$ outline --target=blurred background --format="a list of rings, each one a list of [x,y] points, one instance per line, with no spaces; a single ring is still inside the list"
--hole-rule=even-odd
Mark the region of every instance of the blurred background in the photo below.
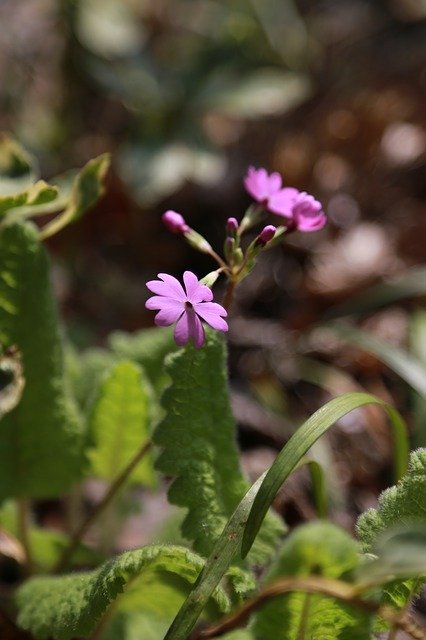
[[[188,267],[200,277],[215,267],[208,257],[195,253],[161,226],[160,215],[168,207],[178,211],[220,251],[227,216],[241,217],[250,202],[241,182],[249,164],[281,172],[286,183],[316,195],[329,215],[329,226],[319,233],[295,235],[262,256],[252,276],[241,285],[232,310],[230,338],[232,402],[240,426],[245,468],[255,478],[272,460],[277,450],[299,422],[332,396],[361,387],[395,403],[409,421],[415,443],[426,445],[425,403],[374,354],[343,343],[331,330],[314,328],[343,301],[356,327],[426,361],[426,315],[416,294],[423,287],[426,231],[425,186],[426,0],[18,0],[0,0],[0,129],[9,130],[40,159],[42,176],[47,179],[102,152],[112,151],[113,162],[104,199],[81,221],[47,242],[54,261],[55,286],[69,336],[78,348],[104,345],[110,331],[135,331],[153,324],[153,315],[144,310],[145,282],[161,270],[179,275]],[[316,453],[340,480],[335,490],[336,517],[349,527],[355,514],[374,503],[378,492],[391,482],[392,443],[383,416],[371,409],[349,415]],[[301,473],[282,498],[288,521],[308,520],[314,513],[308,479]],[[393,281],[404,283],[396,291]]]

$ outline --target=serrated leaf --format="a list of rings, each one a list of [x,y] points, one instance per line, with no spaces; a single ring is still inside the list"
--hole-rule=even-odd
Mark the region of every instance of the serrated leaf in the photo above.
[[[424,526],[426,522],[426,449],[419,449],[411,453],[408,471],[403,477],[398,484],[384,491],[379,498],[377,509],[370,509],[361,515],[357,524],[357,533],[365,552],[372,551],[380,536],[388,529],[401,525],[406,525],[410,523],[419,523]],[[386,588],[385,601],[399,608],[405,606],[409,599],[413,596],[414,582],[397,580]]]
[[[94,402],[99,392],[99,386],[102,380],[113,365],[117,363],[118,359],[115,355],[105,349],[97,348],[88,349],[80,353],[76,352],[68,345],[66,349],[66,372],[75,398],[83,414],[89,416]]]
[[[223,337],[210,331],[203,349],[199,350],[190,345],[170,357],[167,368],[173,384],[164,393],[162,403],[167,415],[154,432],[154,442],[162,448],[156,466],[162,473],[176,477],[169,490],[169,502],[188,508],[188,512],[182,527],[183,535],[193,541],[194,548],[203,555],[209,554],[231,515],[247,489],[247,482],[241,471],[235,439],[235,425],[230,408],[226,369],[226,355]],[[278,536],[282,529],[277,521],[271,519],[257,548],[255,562],[265,561],[273,550]]]
[[[110,158],[109,154],[103,154],[94,159],[90,160],[81,170],[77,175],[73,183],[69,199],[63,212],[47,223],[40,233],[40,237],[43,239],[50,237],[66,226],[75,222],[89,209],[94,206],[104,191],[103,182],[110,164]]]
[[[266,474],[261,487],[257,494],[250,512],[244,534],[242,546],[242,552],[243,558],[248,553],[256,537],[262,522],[279,489],[316,441],[338,420],[354,409],[369,404],[375,404],[384,408],[390,419],[394,437],[394,452],[396,473],[398,478],[405,471],[408,449],[408,440],[404,423],[400,415],[392,406],[369,394],[363,393],[349,393],[332,400],[315,412],[292,436],[278,455],[276,459]]]
[[[337,600],[318,594],[310,594],[295,592],[275,598],[264,605],[254,618],[253,631],[256,640],[272,639],[277,640],[297,640],[301,638],[324,639],[369,640],[372,626],[371,616],[352,609]],[[358,565],[357,545],[353,539],[343,530],[328,522],[316,522],[298,527],[285,541],[277,561],[268,573],[265,580],[267,584],[280,577],[287,576],[307,577],[312,575],[338,579],[347,579]]]
[[[93,572],[56,577],[40,577],[29,580],[19,590],[17,596],[19,626],[31,632],[37,640],[52,638],[56,640],[69,640],[76,637],[87,637],[94,630],[111,603],[123,594],[114,606],[115,611],[157,611],[162,616],[172,615],[177,603],[182,600],[202,569],[204,562],[200,557],[184,548],[169,546],[149,546],[125,553],[109,561]],[[222,589],[217,589],[213,595],[212,605],[215,613],[228,611],[229,607],[228,597]],[[162,583],[166,589],[166,598],[163,590],[160,600],[158,588]]]
[[[17,142],[12,138],[6,134],[0,134],[0,203],[4,196],[15,195],[25,190],[36,182],[35,162],[31,155]]]
[[[100,385],[97,399],[94,404],[90,420],[90,432],[93,446],[89,450],[88,455],[91,465],[91,474],[105,480],[113,480],[119,475],[150,437],[151,414],[150,409],[152,393],[140,367],[130,361],[122,361],[112,367]],[[151,457],[148,453],[137,466],[128,479],[129,483],[141,483],[152,487],[155,481]]]
[[[3,417],[0,423],[0,500],[9,497],[50,497],[60,495],[79,476],[82,465],[82,428],[74,405],[67,393],[64,380],[62,348],[58,328],[58,321],[49,278],[47,256],[37,237],[37,230],[27,223],[5,226],[0,233],[0,342],[5,347],[16,345],[21,353],[26,384],[19,404],[9,413]]]

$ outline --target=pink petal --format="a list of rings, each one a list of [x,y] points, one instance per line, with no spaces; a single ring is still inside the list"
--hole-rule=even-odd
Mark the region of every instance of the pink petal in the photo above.
[[[185,302],[186,298],[186,295],[179,281],[171,275],[161,273],[157,275],[163,282],[156,280],[150,281],[146,283],[147,288],[154,293]]]
[[[268,197],[269,197],[281,189],[282,183],[282,179],[280,174],[276,172],[274,172],[268,177],[267,182],[267,192]]]
[[[168,326],[174,323],[180,316],[184,312],[185,308],[182,302],[159,296],[154,296],[146,301],[145,306],[151,310],[159,310],[159,312],[155,318],[155,322],[161,326]]]
[[[297,222],[297,229],[303,232],[311,232],[316,231],[321,229],[325,226],[327,222],[327,218],[324,212],[320,212],[319,214],[314,217],[310,217],[300,216]]]
[[[268,210],[277,215],[288,217],[292,218],[292,209],[297,197],[299,194],[298,190],[294,188],[284,188],[271,195],[268,200]]]
[[[227,313],[225,309],[220,305],[216,303],[210,302],[206,302],[204,303],[199,303],[194,305],[195,312],[213,328],[220,331],[228,332],[228,324],[221,316],[227,317]]]
[[[248,171],[244,179],[244,184],[247,191],[254,199],[258,201],[262,201],[267,198],[268,193],[267,188],[267,182],[268,176],[266,170],[262,168],[258,170],[253,167],[249,167]]]
[[[175,300],[173,298],[169,298],[164,296],[152,296],[146,300],[145,305],[146,309],[153,310],[162,309],[166,304],[170,302],[179,305],[183,309],[183,303]]]
[[[187,309],[179,319],[174,330],[174,338],[177,345],[182,346],[188,342],[191,337],[196,348],[200,348],[204,343],[205,337],[204,330],[200,321],[193,309]]]
[[[167,309],[163,309],[158,312],[155,317],[154,321],[157,326],[165,327],[170,326],[175,323],[184,312],[181,308],[179,313],[172,312]]]
[[[213,294],[210,288],[205,285],[200,284],[196,275],[189,271],[185,271],[183,277],[187,294],[187,297],[190,302],[194,304],[205,300],[210,302],[213,298]]]

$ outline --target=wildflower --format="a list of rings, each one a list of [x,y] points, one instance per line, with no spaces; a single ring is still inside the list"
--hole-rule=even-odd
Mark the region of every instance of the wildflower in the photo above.
[[[244,184],[247,191],[257,202],[273,213],[282,214],[281,209],[284,205],[286,208],[298,193],[297,189],[291,188],[282,188],[282,179],[280,174],[275,172],[269,175],[264,168],[256,169],[250,166],[244,179]]]
[[[180,234],[186,233],[190,229],[182,215],[172,210],[167,210],[162,216],[162,220],[167,229],[173,233]]]
[[[305,192],[301,192],[291,187],[282,187],[282,177],[277,173],[268,174],[264,168],[258,169],[250,167],[244,180],[245,187],[252,197],[270,212],[281,217],[287,218],[287,229],[305,232],[317,231],[323,228],[327,221],[326,215],[322,209],[321,203]]]
[[[322,204],[312,196],[304,192],[299,192],[291,207],[291,218],[289,227],[304,232],[311,232],[319,230],[323,228],[327,221],[326,215],[322,209]]]
[[[227,221],[226,226],[226,230],[227,234],[231,237],[235,237],[237,231],[239,226],[237,219],[233,217],[229,217]]]
[[[211,289],[200,283],[195,274],[189,271],[185,271],[183,277],[185,288],[183,288],[179,281],[171,275],[162,273],[158,274],[159,280],[150,281],[146,283],[147,288],[156,295],[147,300],[145,306],[151,310],[158,310],[154,322],[159,326],[169,326],[175,323],[174,338],[177,345],[182,346],[192,339],[196,348],[200,348],[204,344],[205,334],[201,320],[203,320],[214,329],[226,332],[228,328],[227,322],[222,318],[227,316],[226,310],[220,305],[212,301],[213,297]]]

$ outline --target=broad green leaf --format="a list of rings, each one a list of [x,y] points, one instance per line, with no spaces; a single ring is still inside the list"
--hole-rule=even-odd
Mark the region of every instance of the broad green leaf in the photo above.
[[[293,435],[278,455],[268,472],[256,497],[248,519],[242,546],[243,557],[248,553],[254,541],[263,520],[276,494],[282,485],[311,447],[335,422],[354,409],[369,404],[376,404],[383,407],[389,416],[393,430],[395,446],[394,451],[396,472],[398,477],[405,471],[408,448],[407,437],[403,420],[395,409],[381,400],[371,395],[363,393],[350,393],[334,399],[322,407],[307,420]]]
[[[375,559],[364,563],[357,573],[357,582],[369,584],[381,584],[401,578],[407,578],[424,576],[426,581],[426,520],[420,524],[412,524],[390,529],[378,537],[373,548]]]
[[[82,428],[74,404],[68,395],[64,380],[62,347],[59,334],[57,316],[49,279],[47,256],[37,237],[37,231],[30,223],[5,226],[0,233],[0,342],[5,347],[17,346],[22,355],[23,372],[26,383],[20,402],[12,411],[3,417],[0,423],[0,500],[9,497],[29,497],[42,498],[60,495],[80,475],[82,464]]]
[[[381,283],[370,288],[357,295],[353,296],[348,300],[332,308],[327,312],[326,317],[330,319],[348,315],[364,313],[394,302],[403,298],[421,296],[426,295],[426,267],[421,266],[409,270],[401,277],[392,282]]]
[[[90,431],[92,446],[89,450],[88,455],[91,465],[91,474],[105,480],[113,480],[119,475],[150,437],[151,415],[150,408],[152,393],[140,367],[131,361],[123,360],[111,368],[101,383],[97,398],[92,409],[90,421]],[[156,482],[149,453],[135,469],[127,482],[140,483],[151,486]]]
[[[113,365],[118,362],[118,358],[113,354],[105,349],[97,348],[92,348],[79,353],[67,344],[65,356],[66,372],[74,396],[83,414],[89,416],[92,409],[93,404],[98,396],[100,383],[107,374]]]
[[[384,491],[379,498],[377,509],[370,509],[360,516],[357,525],[358,535],[365,551],[370,551],[376,542],[379,535],[392,527],[409,523],[426,523],[426,449],[419,449],[411,453],[408,471],[396,485]]]
[[[33,185],[36,180],[35,162],[31,155],[26,152],[21,145],[12,138],[5,134],[0,134],[0,204],[5,196],[15,196]]]
[[[235,426],[229,403],[226,368],[226,356],[223,338],[216,332],[209,332],[205,346],[199,350],[190,345],[173,355],[169,360],[167,370],[173,382],[164,394],[162,403],[167,415],[154,432],[154,442],[162,448],[156,467],[164,474],[176,477],[169,491],[170,502],[189,509],[182,530],[185,537],[193,540],[194,548],[203,555],[208,555],[223,530],[228,519],[243,496],[248,485],[240,469],[238,453],[235,440]],[[270,555],[281,529],[278,522],[270,520],[258,547],[255,561],[262,562]]]
[[[23,207],[29,212],[31,212],[33,207],[37,210],[39,207],[43,209],[43,205],[50,203],[56,199],[58,194],[58,189],[40,180],[26,190],[16,194],[0,197],[0,216],[18,210]]]
[[[61,532],[47,529],[33,524],[28,528],[28,538],[32,563],[36,572],[46,573],[50,571],[54,568],[65,549],[69,544],[69,537],[65,534]],[[17,539],[19,536],[19,531],[16,504],[12,501],[7,501],[2,506],[0,510],[0,528]],[[82,544],[78,546],[70,561],[73,566],[95,566],[101,559],[100,554]]]
[[[63,212],[47,223],[40,233],[40,238],[45,239],[55,234],[66,226],[75,222],[89,209],[95,205],[104,192],[103,182],[110,164],[110,158],[109,154],[103,154],[94,159],[89,161],[77,175],[73,183],[69,199]]]
[[[17,592],[18,618],[19,626],[31,632],[37,640],[52,638],[56,640],[69,640],[76,637],[86,637],[92,633],[103,616],[108,614],[108,608],[114,601],[114,612],[150,611],[152,615],[163,617],[172,616],[202,569],[204,562],[200,557],[186,549],[174,546],[153,546],[125,553],[107,562],[95,571],[58,577],[37,577],[26,582]],[[229,598],[220,587],[212,594],[211,615],[229,610]]]
[[[331,331],[339,338],[368,352],[374,355],[396,373],[415,390],[424,397],[426,397],[426,367],[414,356],[366,332],[349,325],[330,324],[326,327]]]
[[[112,352],[121,358],[127,358],[137,362],[142,366],[151,383],[157,392],[162,392],[168,381],[168,377],[165,371],[164,360],[169,353],[176,351],[176,346],[173,339],[171,330],[163,328],[154,328],[152,329],[145,329],[132,334],[121,332],[115,332],[109,338],[109,346]]]
[[[355,640],[370,640],[371,632],[371,617],[351,608],[337,600],[318,594],[310,594],[295,592],[275,598],[264,605],[254,617],[253,632],[256,639],[293,640],[316,638]],[[331,523],[319,521],[298,527],[286,540],[277,560],[266,576],[265,583],[269,583],[280,577],[289,576],[306,577],[312,575],[347,580],[358,565],[358,550],[355,541],[345,532]]]

